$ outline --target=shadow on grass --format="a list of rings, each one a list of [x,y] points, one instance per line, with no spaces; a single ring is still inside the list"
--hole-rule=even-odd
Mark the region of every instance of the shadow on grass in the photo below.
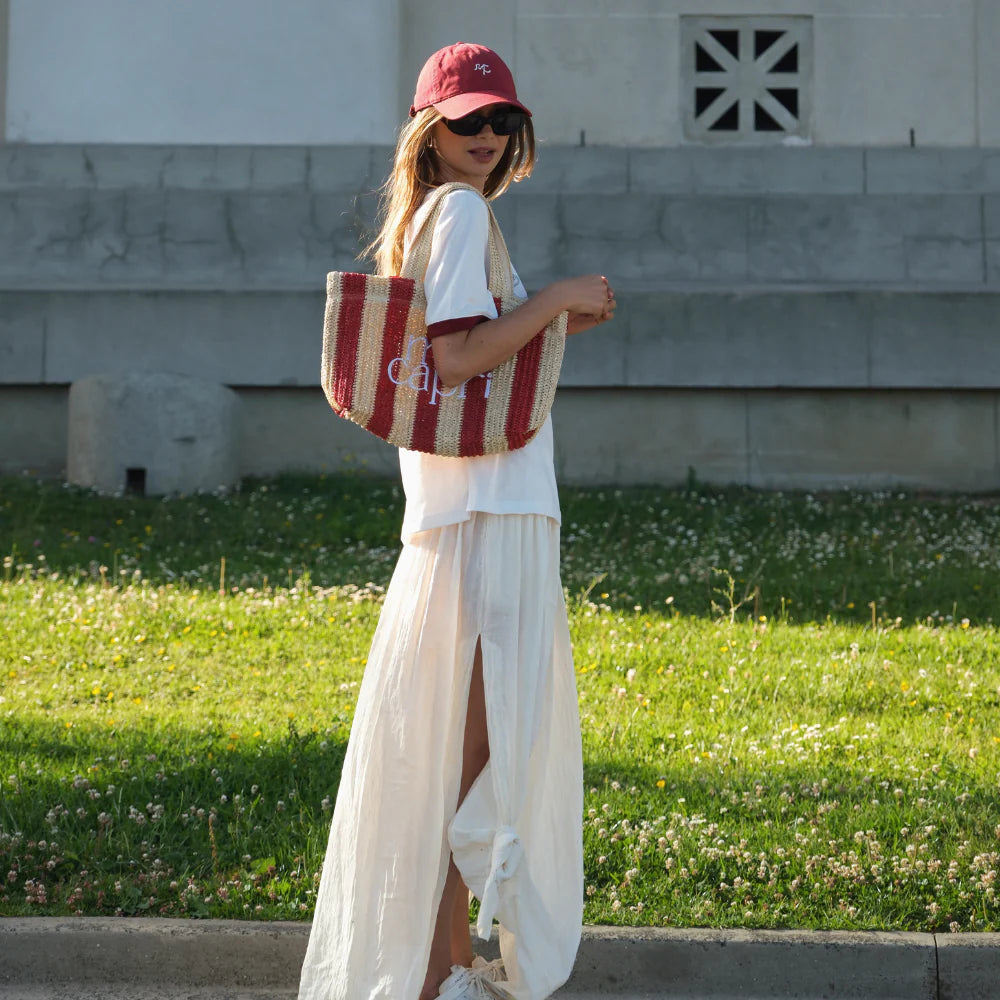
[[[31,871],[20,875],[75,885],[82,870],[94,881],[150,881],[157,872],[170,872],[170,881],[189,879],[220,884],[238,874],[306,871],[305,857],[322,856],[346,747],[347,731],[343,726],[330,735],[298,731],[291,722],[285,732],[255,741],[229,739],[225,731],[139,728],[107,729],[77,724],[69,730],[43,722],[6,718],[0,755],[4,769],[0,806],[0,856],[17,854]]]
[[[637,763],[626,754],[591,749],[585,762],[584,829],[588,921],[645,924],[929,929],[926,909],[936,898],[925,871],[899,869],[909,856],[959,866],[951,897],[941,899],[941,928],[953,919],[967,921],[978,904],[968,892],[970,859],[994,843],[994,789],[955,763],[940,763],[930,790],[924,774],[909,776],[849,764],[693,765],[676,754],[653,764]],[[9,876],[0,893],[0,913],[150,914],[300,920],[310,916],[346,745],[346,729],[326,736],[289,730],[243,746],[212,730],[138,728],[110,731],[80,725],[63,731],[47,723],[8,719],[3,733],[2,760],[7,777],[0,800],[0,860]],[[801,913],[774,910],[776,893],[794,894],[793,878],[805,886]],[[998,915],[984,914],[990,927]]]
[[[991,623],[1000,601],[1000,525],[995,498],[930,498],[902,495],[843,493],[824,495],[761,492],[738,488],[700,491],[639,487],[624,490],[563,488],[563,581],[572,596],[587,594],[625,612],[637,603],[655,614],[669,597],[682,614],[715,618],[738,608],[738,614],[806,621],[870,622],[873,612],[887,622],[898,616],[908,623],[932,616]],[[290,585],[303,577],[320,586],[387,584],[398,550],[404,498],[397,481],[359,474],[248,480],[233,494],[173,498],[111,497],[26,478],[0,477],[0,547],[16,564],[42,564],[69,577],[128,579],[137,571],[153,584],[186,583],[197,587]]]

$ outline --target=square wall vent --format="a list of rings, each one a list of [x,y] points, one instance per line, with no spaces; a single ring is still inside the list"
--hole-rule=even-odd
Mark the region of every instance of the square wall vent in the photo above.
[[[686,139],[702,143],[758,144],[782,141],[791,136],[807,139],[811,136],[813,44],[812,17],[797,16],[751,16],[717,17],[687,16],[681,17],[683,119]]]

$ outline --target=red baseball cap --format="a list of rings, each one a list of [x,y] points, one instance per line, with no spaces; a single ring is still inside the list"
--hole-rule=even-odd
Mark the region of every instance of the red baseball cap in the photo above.
[[[419,111],[432,106],[448,119],[460,118],[490,104],[501,103],[515,106],[530,116],[531,112],[518,100],[512,74],[499,55],[485,46],[460,42],[438,50],[425,63],[418,77],[413,104],[410,109],[411,118]]]

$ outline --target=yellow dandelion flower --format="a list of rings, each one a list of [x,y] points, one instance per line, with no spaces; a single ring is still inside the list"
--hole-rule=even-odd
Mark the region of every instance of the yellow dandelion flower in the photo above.
[[[656,787],[661,789],[664,788],[666,783],[664,779],[659,779],[656,783]]]

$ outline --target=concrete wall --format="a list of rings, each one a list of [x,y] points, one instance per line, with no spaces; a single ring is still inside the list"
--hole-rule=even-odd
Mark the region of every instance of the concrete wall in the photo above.
[[[9,11],[9,0],[0,0],[0,142],[3,142],[6,135],[6,120],[8,63]]]
[[[475,0],[456,5],[445,0],[306,0],[284,5],[258,0],[173,0],[168,4],[91,0],[85,4],[8,0],[11,11],[5,136],[16,142],[211,143],[390,143],[409,104],[417,71],[430,51],[456,40],[481,40],[496,47],[512,66],[523,98],[535,112],[539,133],[553,144],[588,144],[662,147],[683,145],[683,109],[693,98],[681,71],[680,18],[686,15],[802,15],[812,18],[814,62],[811,72],[813,120],[806,140],[817,145],[910,145],[953,146],[1000,146],[1000,6],[993,0],[772,0],[762,7],[737,0]]]
[[[258,0],[170,0],[169,4],[128,0],[89,0],[85,3],[10,0],[10,36],[6,138],[18,142],[245,143],[339,143],[388,141],[397,126],[399,22],[396,0],[367,0],[362,4],[338,0],[299,0],[285,5]]]
[[[497,208],[515,263],[530,288],[580,271],[608,271],[622,290],[648,291],[710,286],[718,291],[761,286],[1000,290],[1000,150],[717,149],[645,150],[549,147],[542,152],[536,176],[498,201]],[[0,288],[118,290],[206,289],[214,291],[322,289],[327,270],[355,268],[359,237],[373,216],[374,194],[390,159],[389,149],[371,147],[93,147],[8,145],[0,153]]]
[[[692,472],[700,482],[774,489],[898,488],[996,492],[1000,487],[1000,391],[849,391],[637,389],[565,389],[560,389],[553,412],[557,478],[565,484],[683,484]],[[396,450],[332,413],[319,389],[239,389],[244,418],[239,464],[243,475],[267,475],[290,470],[361,469],[385,476],[398,476]],[[0,390],[0,473],[26,470],[50,477],[64,474],[66,463],[66,387],[10,387]]]
[[[692,467],[703,481],[771,486],[905,485],[942,489],[1000,489],[997,413],[1000,390],[1000,149],[638,149],[547,147],[534,177],[496,203],[516,262],[530,289],[582,269],[607,271],[619,290],[620,313],[613,327],[570,341],[555,416],[559,474],[565,482],[680,482]],[[142,369],[201,375],[235,387],[244,402],[240,469],[247,474],[358,464],[392,474],[395,455],[364,432],[333,417],[317,387],[324,277],[327,269],[356,269],[354,254],[390,153],[386,147],[161,147],[10,145],[0,151],[0,471],[28,467],[57,475],[66,462],[65,399],[69,383],[93,373]]]

